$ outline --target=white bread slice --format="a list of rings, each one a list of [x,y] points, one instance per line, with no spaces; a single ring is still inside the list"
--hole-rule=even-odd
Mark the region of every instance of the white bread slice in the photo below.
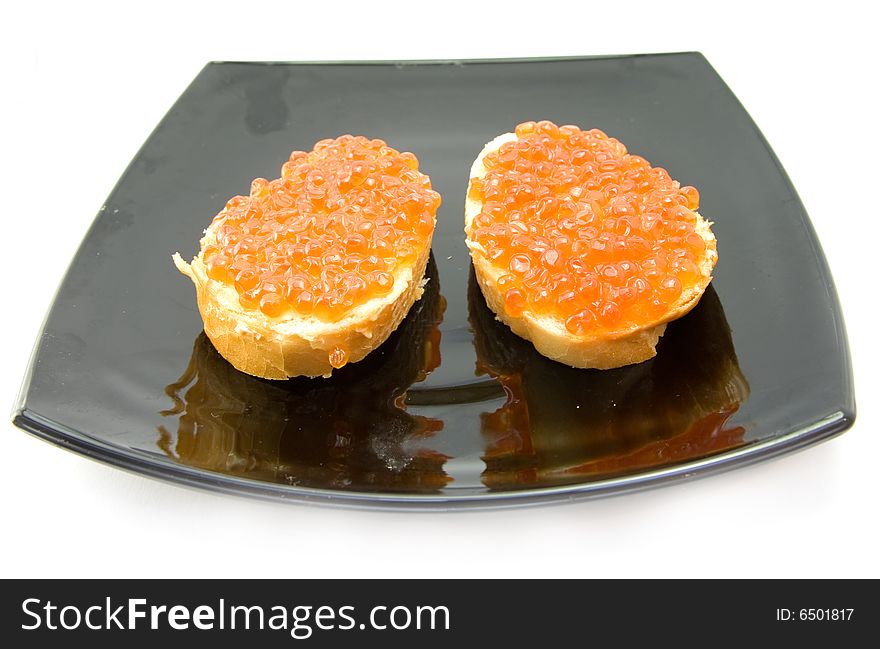
[[[693,286],[685,288],[680,297],[661,318],[642,326],[606,333],[586,335],[581,337],[572,335],[560,320],[545,316],[537,316],[527,310],[518,318],[505,313],[503,297],[497,287],[497,279],[506,272],[490,264],[483,247],[469,237],[471,222],[482,211],[482,202],[470,198],[470,182],[465,207],[465,232],[477,279],[488,305],[500,320],[509,326],[514,333],[532,342],[538,351],[549,358],[577,368],[609,369],[641,362],[656,355],[656,346],[665,329],[667,323],[682,316],[695,306],[712,278],[711,273],[717,259],[716,240],[711,231],[711,223],[696,212],[696,231],[706,242],[706,254],[697,264],[701,274],[699,281]],[[482,178],[487,172],[482,160],[505,143],[517,140],[515,133],[504,133],[486,144],[472,165],[469,179]]]
[[[325,322],[312,316],[294,315],[272,318],[257,310],[245,309],[240,305],[236,290],[228,284],[209,278],[202,255],[205,247],[216,243],[216,230],[223,220],[216,217],[200,242],[200,251],[188,265],[177,252],[172,257],[179,271],[190,278],[196,287],[197,301],[206,334],[221,355],[241,372],[268,379],[286,379],[294,376],[329,377],[333,369],[329,356],[338,348],[348,351],[347,363],[357,362],[382,344],[399,325],[423,291],[425,270],[431,247],[430,237],[411,265],[399,268],[395,272],[393,288],[387,295],[371,299],[354,307],[347,316],[336,322]]]

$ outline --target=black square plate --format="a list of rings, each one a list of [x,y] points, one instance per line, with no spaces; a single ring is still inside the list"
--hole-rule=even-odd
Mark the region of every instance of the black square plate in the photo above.
[[[770,148],[736,98],[699,53],[548,60],[333,64],[208,64],[151,135],[101,209],[66,276],[36,346],[15,418],[16,425],[65,448],[147,475],[233,493],[334,503],[489,506],[606,494],[661,484],[774,456],[826,439],[852,425],[855,407],[844,327],[829,270],[805,211]],[[575,370],[546,360],[492,318],[472,280],[463,234],[463,204],[470,164],[486,141],[530,118],[600,128],[702,193],[701,212],[714,222],[720,257],[711,289],[693,312],[669,327],[654,360],[616,371]],[[266,381],[239,374],[221,358],[203,336],[191,284],[174,270],[171,253],[193,254],[202,231],[231,195],[247,192],[252,177],[276,177],[289,152],[342,133],[364,134],[416,153],[444,201],[438,215],[428,291],[395,335],[371,356],[326,380]]]

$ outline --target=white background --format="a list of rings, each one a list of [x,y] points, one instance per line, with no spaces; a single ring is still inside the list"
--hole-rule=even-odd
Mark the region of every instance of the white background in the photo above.
[[[3,194],[0,400],[11,409],[34,339],[57,286],[83,234],[123,169],[178,95],[208,60],[348,60],[572,55],[701,50],[742,101],[780,157],[809,212],[829,260],[843,304],[854,363],[859,415],[855,427],[843,436],[802,453],[719,476],[640,494],[570,505],[477,513],[380,513],[273,504],[194,491],[138,477],[87,460],[30,437],[7,423],[0,425],[2,438],[0,576],[287,576],[880,576],[877,530],[880,450],[876,334],[878,211],[877,15],[872,3],[698,3],[634,2],[572,3],[572,9],[541,0],[528,12],[480,2],[355,3],[290,1],[267,6],[248,3],[5,3],[3,11],[0,172]]]

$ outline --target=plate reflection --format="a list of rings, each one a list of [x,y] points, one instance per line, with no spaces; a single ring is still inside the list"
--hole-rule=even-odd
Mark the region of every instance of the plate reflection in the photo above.
[[[263,380],[238,372],[218,354],[204,333],[196,339],[188,369],[165,390],[175,405],[161,413],[169,422],[159,427],[159,446],[170,458],[199,468],[266,481],[327,490],[439,495],[452,481],[445,465],[450,456],[436,449],[454,447],[466,462],[457,464],[455,488],[471,492],[508,491],[589,482],[708,456],[743,444],[744,429],[729,420],[749,394],[748,383],[739,368],[729,328],[720,301],[711,286],[691,313],[668,326],[653,360],[614,370],[579,370],[549,360],[495,319],[471,273],[467,294],[477,374],[487,376],[473,400],[462,401],[455,389],[448,401],[435,401],[445,388],[428,389],[434,400],[426,403],[421,392],[410,388],[440,365],[440,325],[445,307],[432,257],[425,294],[388,341],[362,361],[345,367],[328,379]],[[462,367],[463,387],[473,390],[473,377]],[[431,439],[442,430],[445,439]]]
[[[531,344],[512,333],[488,308],[471,269],[468,292],[470,322],[474,331],[478,374],[487,374],[502,383],[507,401],[497,410],[481,414],[485,469],[481,480],[490,489],[505,490],[583,482],[702,457],[743,444],[744,428],[728,425],[728,420],[749,394],[748,383],[739,368],[728,324],[717,295],[711,285],[697,306],[686,316],[668,326],[658,346],[657,357],[640,364],[612,370],[583,370],[565,366],[540,355]]]
[[[450,480],[442,468],[447,457],[426,447],[432,435],[444,427],[440,420],[408,414],[404,402],[407,389],[439,365],[440,324],[446,304],[440,292],[436,265],[432,257],[425,274],[429,278],[424,294],[390,338],[364,360],[344,367],[328,379],[265,380],[240,373],[219,355],[203,332],[195,341],[192,358],[184,375],[165,389],[175,405],[161,414],[177,420],[176,425],[160,426],[158,445],[168,456],[187,464],[211,470],[292,485],[330,489],[425,493],[441,489]]]

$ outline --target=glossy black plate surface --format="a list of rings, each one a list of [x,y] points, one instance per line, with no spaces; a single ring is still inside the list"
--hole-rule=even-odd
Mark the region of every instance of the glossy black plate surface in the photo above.
[[[175,104],[127,169],[91,227],[59,291],[35,351],[15,418],[18,426],[68,449],[152,476],[229,492],[332,503],[492,506],[620,492],[744,464],[824,440],[852,425],[855,407],[843,321],[828,269],[804,209],[769,147],[734,96],[701,55],[689,54],[557,60],[364,64],[209,64]],[[461,224],[469,166],[485,142],[525,120],[543,118],[602,129],[701,193],[701,212],[715,222],[720,258],[711,289],[692,313],[670,326],[652,361],[612,371],[576,370],[548,361],[494,320],[472,280]],[[193,254],[202,231],[231,195],[247,192],[252,177],[275,177],[290,151],[348,131],[384,139],[397,149],[415,151],[442,198],[427,292],[395,335],[371,356],[325,380],[265,381],[241,374],[225,363],[203,335],[191,283],[173,268],[170,253]]]

